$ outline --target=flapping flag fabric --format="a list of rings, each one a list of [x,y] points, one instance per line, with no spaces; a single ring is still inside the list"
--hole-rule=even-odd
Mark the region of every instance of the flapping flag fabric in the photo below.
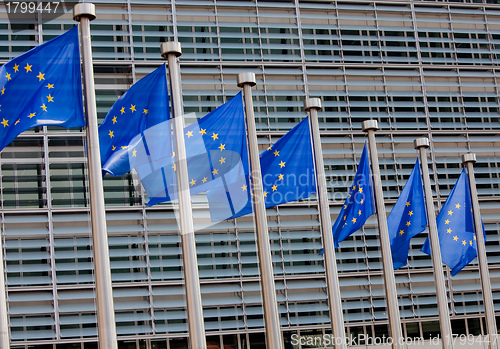
[[[316,191],[313,157],[308,117],[306,118],[260,155],[260,160],[263,184],[263,192],[266,209],[285,203],[307,198]],[[220,187],[207,192],[212,221],[218,221],[235,218],[252,213],[253,209],[250,198],[251,194],[248,176],[226,188]],[[245,206],[238,211],[237,209],[232,210],[228,202],[232,203],[233,208],[238,206],[238,203],[245,202]],[[225,193],[229,194],[226,199]]]
[[[23,54],[4,64],[0,69],[0,151],[21,133],[31,128],[39,126],[58,126],[66,128],[81,127],[86,126],[83,111],[81,74],[78,33],[77,25],[66,33],[30,50]]]
[[[436,219],[441,253],[443,262],[450,267],[452,276],[454,276],[474,259],[477,255],[477,249],[473,214],[469,178],[464,168],[460,176],[446,201],[440,211]],[[422,248],[422,253],[431,254],[429,237],[427,238]]]
[[[204,192],[213,188],[232,186],[248,174],[248,158],[245,123],[242,96],[241,92],[227,102],[196,122],[184,128],[184,138],[186,150],[186,159],[188,170],[190,189],[192,195]],[[176,198],[176,185],[174,155],[165,166],[164,172],[169,174],[164,182],[156,180],[145,181],[141,178],[148,194],[150,200],[147,205],[151,206],[158,203],[172,200]],[[158,173],[153,173],[153,176],[158,176]],[[225,189],[223,196],[226,197]]]
[[[418,158],[408,180],[405,185],[401,194],[388,217],[387,221],[394,269],[401,268],[407,264],[408,255],[410,244],[410,239],[424,230],[427,224],[427,219],[419,162]]]
[[[369,162],[367,145],[365,144],[357,171],[352,186],[341,210],[334,224],[332,229],[335,247],[338,247],[340,242],[361,228],[369,217],[375,213],[373,187],[370,166]]]
[[[148,168],[150,162],[164,162],[171,158],[172,152],[170,140],[171,131],[169,122],[170,116],[169,112],[168,95],[165,64],[158,68],[138,81],[124,94],[116,101],[99,127],[99,138],[102,169],[104,173],[108,173],[114,176],[120,176],[128,172],[133,168],[140,165]],[[161,164],[155,167],[161,168]]]

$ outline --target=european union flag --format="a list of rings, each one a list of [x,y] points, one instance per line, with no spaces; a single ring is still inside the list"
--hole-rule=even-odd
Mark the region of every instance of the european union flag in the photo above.
[[[142,166],[148,169],[151,162],[156,164],[157,168],[162,167],[156,162],[164,163],[170,160],[172,153],[170,139],[171,132],[169,120],[170,119],[165,64],[161,66],[137,82],[124,94],[116,101],[99,127],[99,138],[102,169],[104,173],[108,173],[114,176],[120,176],[128,172],[133,168]]]
[[[421,177],[419,160],[417,159],[415,165],[408,180],[405,185],[401,194],[388,217],[387,221],[394,269],[399,269],[407,264],[408,255],[410,243],[410,239],[414,236],[425,230],[427,223],[427,218]]]
[[[192,195],[205,192],[216,187],[234,186],[234,183],[248,175],[248,158],[245,123],[242,96],[241,91],[229,101],[208,114],[197,122],[185,127],[184,133],[190,190]],[[140,176],[150,200],[147,205],[151,206],[161,202],[169,201],[176,198],[176,185],[174,155],[163,168],[163,172],[155,171],[146,177]],[[242,207],[247,203],[244,201],[237,203],[236,210]]]
[[[464,168],[453,189],[440,211],[436,220],[442,259],[443,262],[450,267],[452,276],[454,276],[474,259],[477,255],[477,249],[473,214],[471,200],[471,196],[469,180]],[[429,237],[427,238],[421,250],[425,253],[431,255],[430,242]]]
[[[357,171],[355,176],[353,185],[335,222],[332,229],[335,247],[338,247],[340,242],[345,239],[363,226],[367,218],[375,213],[374,203],[373,186],[369,161],[367,145],[365,144]]]
[[[316,191],[313,156],[308,118],[306,118],[298,124],[260,155],[260,160],[263,184],[263,192],[266,209],[284,203],[307,198]],[[235,218],[251,213],[253,209],[250,198],[251,194],[247,176],[225,188],[220,187],[207,192],[212,221],[218,221]],[[239,210],[231,210],[230,203],[235,207],[242,202],[247,204]]]
[[[42,126],[58,126],[66,128],[81,127],[85,126],[85,120],[83,112],[81,74],[78,33],[76,26],[66,33],[30,50],[18,57],[4,64],[0,69],[0,125],[0,151],[21,133],[33,127]]]

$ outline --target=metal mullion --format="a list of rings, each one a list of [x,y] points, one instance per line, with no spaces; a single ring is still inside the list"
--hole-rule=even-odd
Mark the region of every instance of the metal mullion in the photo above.
[[[128,28],[129,42],[129,46],[131,61],[133,62],[131,65],[133,83],[136,79],[135,63],[134,65],[135,59],[134,47],[133,40],[132,17],[131,4],[131,0],[127,0],[127,14]]]
[[[151,268],[149,246],[149,241],[147,223],[147,214],[146,209],[143,204],[142,213],[143,227],[144,241],[144,245],[146,257],[146,270],[148,281],[149,302],[151,321],[151,326],[154,335],[156,333],[155,320],[154,310],[153,293],[152,285]]]
[[[223,61],[222,54],[220,30],[218,17],[217,4],[217,0],[213,0],[214,2],[214,11],[215,23],[217,38],[216,36],[218,53],[219,61],[221,62]]]

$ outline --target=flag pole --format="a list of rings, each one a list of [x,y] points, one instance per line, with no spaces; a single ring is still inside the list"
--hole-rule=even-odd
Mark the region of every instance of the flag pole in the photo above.
[[[253,203],[255,215],[256,229],[260,274],[261,274],[264,316],[264,324],[266,332],[266,348],[274,348],[278,349],[283,348],[283,344],[279,321],[279,317],[275,287],[275,283],[273,270],[265,204],[263,198],[263,188],[255,122],[252,95],[251,87],[256,85],[255,73],[241,73],[237,75],[237,86],[243,88],[245,105],[247,130],[251,169],[251,183],[253,195]]]
[[[387,219],[383,195],[375,136],[375,131],[378,130],[378,122],[375,120],[365,120],[362,125],[362,130],[368,134],[368,140],[375,193],[377,218],[379,227],[382,258],[387,305],[390,331],[392,339],[392,349],[398,349],[402,348],[401,324],[400,317],[392,258],[389,236],[388,232]]]
[[[320,136],[318,118],[318,112],[322,107],[320,98],[307,98],[304,103],[306,112],[309,112],[309,119],[313,143],[319,206],[321,229],[324,246],[324,252],[325,268],[331,324],[334,338],[335,348],[342,349],[346,347],[344,322],[343,318],[342,305],[338,274],[332,230],[332,226],[327,192],[326,181]]]
[[[180,42],[166,42],[161,44],[161,54],[164,59],[168,59],[168,65],[171,93],[173,122],[176,158],[176,172],[179,207],[179,221],[181,236],[184,273],[186,293],[187,313],[190,348],[197,349],[203,349],[207,347],[206,343],[203,311],[200,286],[193,220],[187,163],[186,160],[186,152],[184,138],[184,117],[181,93],[179,64],[177,59],[182,53]]]
[[[433,264],[434,278],[436,286],[438,308],[443,349],[452,348],[452,332],[449,314],[448,302],[446,292],[442,260],[439,242],[435,211],[429,174],[426,150],[429,146],[429,139],[425,137],[414,139],[414,145],[415,149],[419,150],[424,184],[426,209],[428,218],[429,231],[429,235],[431,246],[431,255]]]
[[[487,260],[482,224],[480,216],[480,211],[473,164],[476,162],[476,155],[473,153],[467,153],[462,156],[462,161],[467,167],[471,192],[472,206],[474,217],[475,231],[475,235],[477,243],[477,250],[483,296],[483,300],[485,311],[486,321],[489,338],[489,348],[494,349],[498,348],[497,337],[497,328],[495,318],[495,314]]]
[[[10,347],[9,325],[8,318],[7,304],[6,287],[4,266],[3,249],[3,240],[0,235],[0,349],[9,349]]]
[[[73,10],[73,19],[80,22],[80,26],[82,46],[82,55],[86,106],[85,113],[87,126],[86,130],[89,176],[91,217],[92,226],[93,248],[96,289],[96,300],[99,348],[117,349],[116,328],[109,253],[108,238],[106,222],[105,203],[104,199],[100,156],[94,81],[90,33],[90,21],[96,18],[95,11],[95,5],[91,3],[78,3]]]

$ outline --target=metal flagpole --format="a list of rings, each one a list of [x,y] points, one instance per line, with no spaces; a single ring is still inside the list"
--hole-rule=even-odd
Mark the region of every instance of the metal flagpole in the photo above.
[[[494,349],[498,348],[497,337],[497,328],[495,318],[495,314],[487,260],[482,224],[480,216],[480,212],[475,178],[473,165],[476,161],[476,155],[473,153],[467,153],[462,156],[462,161],[467,167],[471,191],[472,207],[474,217],[475,229],[475,234],[477,245],[477,250],[483,296],[483,300],[485,311],[486,320],[489,339],[489,348]]]
[[[6,288],[4,267],[3,248],[3,240],[0,235],[0,349],[9,349],[10,347],[9,327],[7,307],[7,303]]]
[[[173,119],[176,159],[176,173],[179,204],[179,222],[181,235],[182,249],[188,318],[188,325],[190,348],[195,349],[203,349],[207,347],[206,343],[203,312],[198,267],[191,202],[184,136],[184,117],[181,93],[179,64],[177,58],[182,54],[180,42],[166,42],[161,45],[161,56],[168,59],[168,64],[171,94],[171,103]]]
[[[316,171],[316,176],[321,226],[324,248],[325,269],[330,310],[330,315],[332,328],[335,344],[335,348],[340,349],[346,348],[345,331],[343,317],[341,297],[335,253],[330,212],[329,207],[324,166],[317,113],[322,107],[320,98],[309,98],[305,100],[305,110],[309,112],[310,127],[312,136]]]
[[[86,133],[89,172],[90,200],[93,246],[96,287],[96,299],[99,348],[116,349],[117,343],[115,317],[110,266],[109,252],[104,199],[99,144],[95,92],[90,33],[90,21],[96,18],[95,11],[95,5],[91,3],[80,3],[74,6],[73,19],[80,22],[82,49],[82,55],[86,106],[85,111],[87,126]]]
[[[427,213],[429,229],[429,235],[431,246],[431,255],[433,264],[434,278],[436,286],[438,308],[443,349],[447,349],[452,348],[452,332],[449,314],[448,302],[446,292],[444,276],[436,219],[429,173],[427,159],[426,150],[429,146],[429,139],[424,137],[415,139],[414,144],[415,149],[419,150],[421,163],[423,180],[424,184],[426,209]]]
[[[376,142],[374,132],[379,129],[377,120],[365,120],[362,125],[362,130],[368,134],[371,164],[372,169],[376,203],[376,208],[380,237],[381,248],[386,296],[389,324],[392,340],[392,349],[398,349],[402,348],[401,324],[400,317],[392,258],[390,243],[387,224],[387,219],[383,197],[383,193],[380,174]]]
[[[251,87],[256,85],[255,73],[240,73],[237,77],[237,87],[243,87],[245,106],[251,169],[251,183],[253,195],[253,203],[255,215],[257,243],[258,247],[259,266],[261,275],[264,316],[264,323],[266,330],[266,348],[283,348],[283,342],[280,328],[272,260],[269,238],[265,204],[264,199],[259,153],[258,149]]]

